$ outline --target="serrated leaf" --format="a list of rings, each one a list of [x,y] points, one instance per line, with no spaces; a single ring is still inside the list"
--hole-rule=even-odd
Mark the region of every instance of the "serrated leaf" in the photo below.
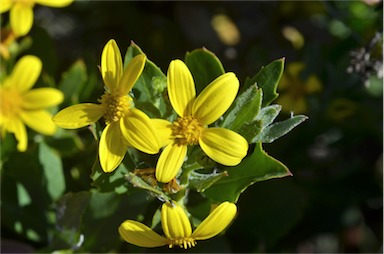
[[[259,181],[263,181],[274,178],[279,178],[292,175],[286,166],[263,151],[261,143],[257,143],[254,150],[251,155],[247,157],[238,165],[234,167],[226,167],[225,169],[228,173],[228,177],[222,178],[205,191],[203,194],[215,202],[222,202],[224,201],[237,202],[240,195],[249,186]]]
[[[185,62],[192,74],[195,84],[196,90],[197,95],[209,84],[215,79],[221,75],[225,73],[224,69],[220,61],[215,54],[205,48],[196,49],[191,52],[187,52],[185,58]]]
[[[213,184],[222,178],[228,175],[226,171],[217,173],[218,172],[209,173],[211,174],[206,174],[198,173],[192,170],[189,174],[189,186],[191,186],[197,190],[199,192],[203,192]]]
[[[308,119],[308,117],[304,115],[296,115],[298,116],[293,116],[290,118],[286,120],[272,124],[262,129],[262,131],[251,141],[254,142],[271,143],[275,140],[283,136],[289,132],[298,125]]]
[[[255,84],[263,90],[263,97],[262,106],[266,106],[270,104],[274,100],[278,97],[277,88],[278,84],[283,73],[285,57],[280,59],[276,60],[261,69],[254,77],[246,79],[244,87],[247,88]]]
[[[234,102],[226,115],[221,127],[230,129],[236,131],[240,128],[246,123],[252,122],[258,114],[261,105],[262,99],[262,90],[258,89],[256,85],[252,85],[246,90],[238,96]]]
[[[62,104],[63,106],[67,106],[73,104],[79,103],[79,92],[82,88],[86,82],[87,78],[86,66],[82,60],[78,60],[72,65],[68,71],[64,73],[58,87],[64,94],[64,100]]]

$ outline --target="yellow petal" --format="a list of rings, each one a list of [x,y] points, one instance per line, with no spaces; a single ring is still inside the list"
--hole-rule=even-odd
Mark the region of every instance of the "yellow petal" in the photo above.
[[[5,123],[9,125],[6,128],[8,131],[14,133],[15,137],[16,138],[18,142],[17,147],[18,150],[22,152],[26,151],[28,143],[27,131],[26,130],[25,126],[21,121],[19,118],[11,118]]]
[[[126,242],[142,247],[150,248],[163,246],[168,244],[167,239],[161,236],[145,225],[139,222],[131,220],[126,220],[119,226],[118,230],[121,236]]]
[[[159,138],[160,142],[160,146],[163,147],[169,144],[173,141],[172,136],[172,128],[173,124],[170,122],[166,120],[162,119],[151,119],[151,121],[157,131],[157,134]]]
[[[123,137],[121,133],[119,124],[113,123],[106,126],[102,134],[100,139],[99,150],[99,157],[101,166],[104,172],[109,173],[114,171],[120,164],[124,157],[126,152],[127,146],[124,142]]]
[[[10,22],[12,29],[17,36],[23,36],[27,34],[30,30],[32,26],[34,16],[32,6],[24,5],[26,4],[14,4],[10,11]]]
[[[19,114],[27,126],[40,133],[46,135],[52,135],[55,133],[57,126],[53,123],[52,119],[52,115],[47,111],[43,110],[35,110],[31,111],[23,111]]]
[[[41,60],[33,55],[28,55],[21,58],[16,64],[11,74],[9,82],[11,82],[13,87],[15,87],[19,92],[24,92],[30,89],[35,83],[39,76],[41,72],[42,66]]]
[[[292,77],[298,78],[299,74],[302,72],[305,67],[304,63],[300,62],[291,62],[287,67],[287,73]]]
[[[146,60],[146,56],[144,54],[140,54],[133,58],[128,64],[125,69],[123,73],[123,75],[119,82],[119,87],[120,93],[124,95],[129,93],[129,92],[140,76],[144,68]]]
[[[51,7],[55,7],[59,8],[60,7],[64,7],[69,5],[75,0],[34,0],[35,2],[36,3],[47,6]]]
[[[156,173],[155,171],[156,178],[159,182],[166,183],[170,182],[174,178],[175,178],[179,171],[185,159],[187,151],[187,146],[180,146],[176,144],[168,144],[162,152],[158,160],[156,167]]]
[[[122,62],[121,53],[115,41],[111,38],[105,46],[102,53],[101,62],[101,72],[104,82],[108,89],[112,92],[116,89],[122,76],[123,71],[123,67]]]
[[[201,148],[210,158],[219,163],[228,166],[233,166],[239,164],[244,157],[246,156],[248,148],[248,144],[246,140],[240,135],[230,130],[222,128],[205,128],[199,141],[199,143]]]
[[[235,204],[228,202],[223,202],[215,209],[210,214],[196,229],[193,233],[191,237],[197,240],[203,240],[211,238],[215,236],[221,232],[231,223],[235,216],[237,211],[237,208]]]
[[[52,119],[55,124],[62,128],[69,129],[75,129],[83,127],[95,122],[99,120],[104,114],[104,109],[101,105],[89,103],[82,103],[84,104],[79,104],[68,107],[63,109],[56,114]]]
[[[171,239],[180,238],[188,238],[192,232],[192,228],[188,218],[185,212],[182,207],[175,202],[170,203],[165,203],[162,205],[161,216],[161,220],[163,231],[166,237]]]
[[[0,13],[3,13],[10,10],[12,5],[12,0],[2,0],[0,6]]]
[[[146,114],[139,110],[131,107],[128,114],[123,118],[121,118],[120,125],[121,131],[123,135],[127,140],[129,144],[139,150],[149,154],[155,154],[159,152],[160,148],[159,140],[155,129],[150,119]]]
[[[309,94],[318,92],[322,90],[322,85],[320,81],[315,75],[310,75],[312,76],[309,76],[305,83],[305,89],[308,94],[309,92]]]
[[[52,88],[36,88],[38,89],[33,89],[24,94],[22,102],[22,107],[26,109],[41,109],[50,107],[55,106],[59,104],[63,101],[64,97],[62,92],[60,90]]]
[[[238,91],[239,87],[239,81],[234,73],[225,73],[217,78],[208,85],[199,95],[195,101],[193,105],[193,115],[200,120],[203,124],[208,125],[212,123],[225,113],[230,106],[234,100]]]
[[[189,70],[185,63],[180,60],[173,60],[170,64],[168,70],[167,78],[168,92],[169,98],[173,108],[179,116],[186,116],[192,114],[192,106],[196,96],[195,87],[192,75]]]

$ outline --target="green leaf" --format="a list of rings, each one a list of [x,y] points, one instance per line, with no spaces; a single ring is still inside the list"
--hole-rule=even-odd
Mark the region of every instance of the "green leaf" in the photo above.
[[[215,172],[209,174],[205,174],[194,172],[196,171],[191,171],[189,174],[189,186],[191,186],[197,190],[199,192],[203,192],[213,184],[219,180],[223,177],[228,176],[227,172],[225,171],[217,173]]]
[[[84,85],[87,79],[87,75],[85,63],[81,60],[78,60],[72,65],[68,71],[64,73],[58,87],[64,94],[64,100],[61,106],[67,106],[79,103],[79,93]]]
[[[240,195],[246,188],[258,181],[263,181],[274,178],[279,178],[292,175],[286,166],[263,151],[261,143],[257,143],[254,150],[251,155],[247,157],[238,165],[234,167],[225,167],[225,169],[228,173],[228,177],[222,178],[204,192],[203,194],[215,202],[221,202],[226,201],[237,202]]]
[[[264,128],[262,130],[252,141],[252,143],[257,142],[267,143],[271,143],[275,140],[283,136],[289,132],[298,125],[308,119],[308,117],[304,115],[296,115],[298,116],[293,116],[287,120],[275,123]]]
[[[248,142],[249,143],[253,143],[252,141],[260,132],[262,128],[262,122],[258,120],[255,120],[250,123],[246,123],[240,127],[237,131],[237,133],[243,136]]]
[[[284,64],[285,58],[280,59],[276,60],[261,69],[254,77],[246,79],[244,87],[247,88],[255,84],[263,90],[263,99],[262,106],[266,106],[270,104],[274,100],[278,97],[278,93],[276,92],[278,84],[283,73],[284,68]]]
[[[55,200],[63,194],[65,190],[65,181],[61,159],[57,153],[43,142],[39,142],[39,160],[42,166],[44,176],[46,177],[47,190],[53,200]]]
[[[258,114],[261,105],[262,99],[262,90],[256,87],[256,85],[252,85],[246,90],[238,96],[234,102],[226,115],[222,124],[222,127],[236,131],[240,129],[244,124],[253,122],[253,121]]]
[[[221,75],[225,73],[224,69],[220,61],[215,54],[205,48],[200,49],[196,49],[191,52],[187,52],[185,58],[185,62],[191,73],[193,77],[195,84],[197,95],[208,85],[215,79]]]
[[[282,108],[281,105],[273,104],[275,105],[270,105],[261,109],[255,120],[258,120],[262,122],[262,127],[268,126],[269,125],[273,122],[280,112]]]
[[[125,178],[135,187],[143,189],[148,191],[159,199],[165,201],[170,201],[170,198],[158,188],[154,187],[146,182],[144,180],[133,173],[131,172],[127,172],[129,173],[125,174]]]

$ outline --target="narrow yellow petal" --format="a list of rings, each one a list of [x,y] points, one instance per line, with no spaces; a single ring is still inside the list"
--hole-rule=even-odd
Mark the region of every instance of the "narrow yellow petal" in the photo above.
[[[127,139],[128,143],[137,149],[146,153],[150,154],[154,154],[158,153],[160,149],[160,145],[156,130],[152,123],[150,119],[146,114],[139,110],[134,108],[131,108],[126,116],[120,120],[120,126],[123,136]]]
[[[160,146],[163,147],[169,144],[173,141],[172,136],[172,128],[173,124],[170,122],[166,120],[162,119],[151,119],[151,121],[157,131],[158,136],[160,141]]]
[[[183,238],[187,238],[191,236],[192,232],[192,228],[189,220],[185,212],[182,207],[175,202],[170,203],[165,203],[162,205],[161,216],[161,220],[163,231],[166,237],[170,239]]]
[[[101,72],[104,82],[108,89],[112,92],[116,89],[122,76],[123,70],[123,66],[122,62],[121,53],[115,40],[111,39],[105,46],[102,53],[101,60]]]
[[[131,220],[126,220],[119,226],[118,230],[121,236],[126,242],[142,247],[150,248],[163,246],[168,244],[167,239],[153,231],[152,229],[145,225],[139,222]]]
[[[65,7],[71,4],[74,0],[34,0],[35,2],[35,3],[51,7],[57,7],[55,8]]]
[[[0,6],[0,13],[2,13],[6,12],[10,10],[12,5],[12,0],[2,0]]]
[[[196,229],[192,234],[192,238],[196,240],[203,240],[211,238],[215,236],[224,230],[233,220],[237,212],[237,208],[235,204],[228,202],[223,202],[215,209],[210,214]]]
[[[121,133],[119,124],[115,123],[106,126],[101,136],[99,146],[99,157],[101,166],[104,172],[109,173],[114,171],[120,164],[124,157],[126,152],[127,146],[124,142],[123,137]]]
[[[186,116],[192,114],[192,106],[196,96],[195,86],[192,75],[189,70],[185,63],[180,60],[173,60],[170,64],[168,70],[168,77],[167,81],[168,85],[168,93],[170,101],[174,109],[179,116]]]
[[[156,173],[155,171],[156,178],[159,182],[166,183],[170,182],[174,178],[175,178],[180,170],[185,158],[187,151],[187,146],[181,146],[172,143],[166,146],[162,152],[158,160],[156,167]]]
[[[29,90],[35,83],[39,76],[41,72],[42,66],[41,60],[33,55],[28,55],[21,58],[16,64],[11,74],[9,81],[12,85],[15,88],[21,93]]]
[[[62,128],[69,129],[75,129],[83,127],[91,124],[97,121],[104,115],[105,111],[101,105],[89,103],[82,103],[84,104],[79,104],[67,107],[58,112],[52,119],[55,124]]]
[[[16,138],[18,142],[17,147],[18,150],[22,152],[26,151],[28,143],[28,141],[27,132],[24,123],[18,118],[11,118],[5,123],[9,125],[5,127],[9,132],[14,133],[15,137]]]
[[[208,125],[212,123],[225,113],[230,106],[234,100],[238,91],[239,87],[239,81],[234,73],[225,73],[217,78],[208,85],[199,95],[193,105],[193,115],[203,123],[203,124]]]
[[[146,57],[144,54],[140,54],[135,57],[129,62],[124,71],[122,77],[119,82],[119,91],[124,95],[129,93],[129,92],[140,76],[144,68],[146,61]]]
[[[19,36],[23,36],[27,34],[30,30],[33,24],[34,13],[33,12],[32,6],[24,5],[26,4],[14,4],[10,11],[10,21],[11,27],[15,34],[15,35]]]
[[[19,114],[27,126],[40,133],[46,135],[52,135],[56,132],[57,126],[53,123],[52,118],[52,116],[48,111],[44,110],[34,110],[30,111],[23,111]]]
[[[206,128],[203,132],[202,136],[199,141],[200,146],[202,149],[210,158],[219,163],[228,166],[233,166],[239,164],[244,157],[246,156],[248,148],[248,144],[245,138],[235,132],[227,129],[221,128]]]
[[[41,109],[50,107],[55,106],[59,104],[63,101],[64,97],[63,93],[60,90],[52,88],[36,88],[38,89],[33,89],[29,91],[23,95],[22,106],[23,108],[28,109]]]

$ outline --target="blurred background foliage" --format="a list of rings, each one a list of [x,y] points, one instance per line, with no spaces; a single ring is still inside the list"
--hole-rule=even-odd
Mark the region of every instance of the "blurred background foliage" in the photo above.
[[[304,1],[248,2],[226,1],[214,2],[88,1],[81,0],[59,10],[36,5],[34,26],[28,36],[18,39],[19,44],[10,44],[11,57],[32,53],[42,60],[44,67],[36,86],[55,86],[63,91],[66,97],[59,109],[78,102],[95,102],[104,89],[98,69],[102,48],[109,39],[115,39],[124,55],[132,39],[165,73],[170,61],[176,58],[184,59],[185,52],[204,47],[215,53],[222,62],[226,71],[234,71],[243,85],[247,76],[253,76],[262,66],[285,56],[286,70],[282,80],[286,83],[281,89],[280,102],[287,117],[298,103],[306,106],[299,109],[310,119],[284,137],[271,144],[264,144],[264,150],[287,165],[294,176],[256,183],[240,196],[238,217],[223,235],[207,241],[200,241],[196,247],[186,252],[291,252],[302,253],[325,252],[381,252],[383,241],[383,155],[383,125],[382,2],[373,0],[359,1]],[[152,215],[158,206],[144,193],[109,178],[115,191],[103,190],[91,185],[91,171],[97,151],[97,145],[90,131],[85,128],[75,132],[62,130],[54,137],[44,137],[35,133],[28,134],[36,142],[24,154],[14,151],[15,141],[12,135],[6,135],[2,141],[1,212],[2,252],[51,252],[56,250],[86,252],[141,252],[146,250],[121,242],[117,230],[118,225],[126,219],[140,219],[150,226]],[[207,204],[197,198],[195,207],[191,204],[191,210],[208,209]],[[179,250],[165,247],[148,251],[170,252]],[[10,18],[7,14],[2,14],[2,28]],[[118,195],[120,190],[128,187],[128,195]],[[5,43],[6,35],[2,32],[1,43]],[[63,211],[66,207],[73,207],[70,213]],[[298,64],[299,70],[287,72]]]

